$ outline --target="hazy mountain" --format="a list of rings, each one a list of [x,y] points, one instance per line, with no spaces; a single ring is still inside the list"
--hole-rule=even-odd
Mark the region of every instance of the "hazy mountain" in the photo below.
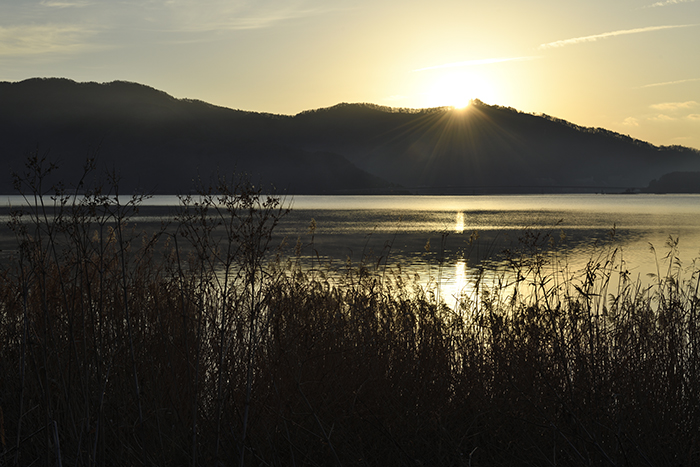
[[[580,127],[548,116],[525,114],[512,109],[475,102],[465,112],[442,108],[418,110],[395,109],[366,104],[344,104],[289,116],[240,111],[214,106],[200,101],[176,99],[163,92],[136,83],[78,83],[63,79],[33,79],[15,83],[0,82],[0,151],[5,166],[18,171],[27,152],[47,152],[64,167],[64,173],[77,172],[87,154],[97,151],[100,165],[120,172],[124,188],[169,193],[190,191],[195,178],[209,179],[214,173],[248,172],[253,178],[287,193],[382,193],[407,191],[445,193],[622,191],[627,188],[641,188],[668,172],[700,171],[700,151],[682,147],[659,147],[605,130]],[[0,192],[12,192],[8,170],[0,180]]]

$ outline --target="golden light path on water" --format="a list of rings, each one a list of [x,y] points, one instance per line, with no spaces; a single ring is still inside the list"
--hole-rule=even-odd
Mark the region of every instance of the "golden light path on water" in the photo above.
[[[583,195],[424,196],[336,197],[301,197],[293,199],[296,207],[319,213],[333,213],[339,219],[346,215],[352,224],[327,228],[328,234],[336,229],[350,235],[375,229],[374,237],[404,229],[414,237],[422,238],[422,244],[406,242],[413,254],[400,257],[405,269],[418,273],[421,287],[437,294],[449,306],[455,308],[464,302],[477,301],[484,290],[497,291],[503,301],[509,299],[517,288],[518,294],[529,294],[533,289],[533,278],[516,282],[517,269],[499,255],[508,235],[515,244],[516,238],[548,234],[550,239],[541,247],[548,250],[543,256],[543,272],[557,283],[579,284],[585,279],[585,267],[603,268],[610,276],[609,291],[613,292],[622,276],[648,284],[656,280],[650,275],[668,272],[668,239],[680,239],[678,253],[680,278],[687,279],[697,277],[694,260],[700,255],[700,195],[608,195],[590,194]],[[427,240],[431,241],[433,256],[415,253]],[[439,261],[440,238],[446,235],[447,252],[443,261]],[[482,248],[482,254],[469,257],[472,244]],[[400,217],[404,220],[400,226],[393,220]],[[318,225],[323,226],[326,222],[317,217]],[[571,287],[566,293],[577,293]]]
[[[464,297],[472,297],[474,290],[473,283],[469,279],[467,272],[467,263],[463,260],[457,260],[453,267],[454,271],[452,281],[445,288],[445,293],[444,298],[448,305],[452,304],[448,301],[450,298],[456,302]]]
[[[463,233],[465,229],[465,221],[464,212],[460,211],[459,210],[456,214],[454,231],[457,233]]]

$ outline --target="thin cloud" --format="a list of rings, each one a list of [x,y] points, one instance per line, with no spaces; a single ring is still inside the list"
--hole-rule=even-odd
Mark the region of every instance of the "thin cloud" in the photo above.
[[[186,24],[176,25],[176,29],[187,32],[203,32],[225,30],[246,30],[267,28],[284,21],[288,20],[297,19],[314,15],[315,13],[311,11],[280,11],[265,14],[248,16],[243,15],[239,16],[233,15],[233,17],[227,19],[211,18],[207,20],[195,22],[189,22]]]
[[[656,104],[649,106],[655,110],[668,111],[673,111],[693,108],[699,106],[698,102],[694,101],[688,101],[684,102],[672,102]]]
[[[660,114],[652,118],[648,119],[652,121],[663,122],[668,122],[676,120],[676,119],[670,116],[664,114]]]
[[[86,1],[65,1],[49,0],[45,0],[41,2],[42,6],[54,8],[65,8],[86,7],[92,5],[92,2]]]
[[[204,3],[193,0],[170,0],[163,3],[155,2],[150,5],[150,13],[147,17],[151,23],[162,25],[165,30],[184,32],[207,32],[231,30],[243,30],[267,28],[284,21],[320,15],[336,11],[339,9],[324,7],[305,7],[301,4],[286,4],[282,7],[277,4],[235,2],[219,0],[211,0]]]
[[[217,29],[241,30],[250,29],[257,29],[266,28],[283,21],[296,19],[318,15],[319,10],[287,10],[285,11],[271,12],[266,14],[232,19],[218,24],[214,23]]]
[[[696,120],[700,121],[700,114],[689,114],[687,117],[687,118],[692,120]]]
[[[666,82],[656,83],[640,86],[634,89],[639,89],[655,87],[662,86],[672,85],[690,82],[695,82],[700,81],[700,78],[695,78],[691,79],[688,79],[672,81]]]
[[[617,36],[642,33],[668,29],[682,28],[696,26],[696,24],[690,24],[688,25],[675,25],[657,26],[615,31],[594,35],[580,37],[546,43],[539,46],[539,49],[545,49],[563,47],[565,46],[588,42],[594,42],[599,40]]]
[[[540,58],[533,56],[528,56],[524,57],[500,58],[493,58],[477,60],[454,62],[415,69],[412,71],[416,72],[428,70],[448,68],[464,67],[481,65],[514,61],[525,61]]]
[[[28,26],[0,27],[0,56],[33,55],[51,53],[68,53],[81,51],[92,46],[87,39],[94,35],[93,31],[74,26],[39,25],[37,26]]]
[[[688,3],[696,1],[697,0],[668,0],[664,1],[660,1],[642,8],[650,8],[661,7],[676,4],[684,3]]]
[[[346,11],[352,7],[318,6],[311,4],[306,0],[290,0],[283,2],[276,0],[258,0],[254,2],[243,0],[145,0],[138,2],[131,0],[108,1],[100,0],[39,0],[35,2],[28,2],[22,9],[23,15],[31,19],[33,24],[59,24],[82,25],[92,29],[121,31],[130,30],[136,32],[205,34],[226,31],[270,28],[286,21]],[[192,42],[192,39],[180,38],[184,42]],[[194,42],[199,42],[203,38],[195,38]],[[13,27],[17,24],[7,24],[6,27]]]

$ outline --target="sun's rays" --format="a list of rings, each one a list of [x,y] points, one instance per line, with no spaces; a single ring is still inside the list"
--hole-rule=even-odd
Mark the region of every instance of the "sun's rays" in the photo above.
[[[478,99],[485,102],[494,102],[496,96],[496,92],[493,86],[487,81],[479,75],[471,72],[459,72],[453,73],[445,74],[436,79],[427,91],[425,95],[425,102],[427,107],[434,107],[449,106],[459,109],[467,107],[473,99]]]

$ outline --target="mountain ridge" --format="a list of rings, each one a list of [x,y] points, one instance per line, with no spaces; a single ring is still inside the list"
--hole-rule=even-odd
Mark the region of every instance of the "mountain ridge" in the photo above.
[[[98,148],[100,161],[121,171],[127,189],[148,189],[164,193],[190,191],[195,173],[208,177],[215,173],[248,172],[250,176],[291,194],[386,193],[567,192],[639,190],[668,172],[700,170],[700,150],[679,146],[659,146],[601,128],[583,127],[549,115],[525,113],[509,107],[487,105],[475,99],[465,111],[442,107],[422,109],[395,108],[365,103],[340,103],[330,107],[306,110],[292,116],[232,109],[193,99],[179,99],[147,85],[122,81],[106,83],[80,83],[64,78],[34,78],[14,83],[0,82],[0,152],[7,165],[18,171],[24,155],[39,148],[60,159],[73,173],[87,153]],[[6,192],[11,185],[6,178],[0,181],[0,191]]]

